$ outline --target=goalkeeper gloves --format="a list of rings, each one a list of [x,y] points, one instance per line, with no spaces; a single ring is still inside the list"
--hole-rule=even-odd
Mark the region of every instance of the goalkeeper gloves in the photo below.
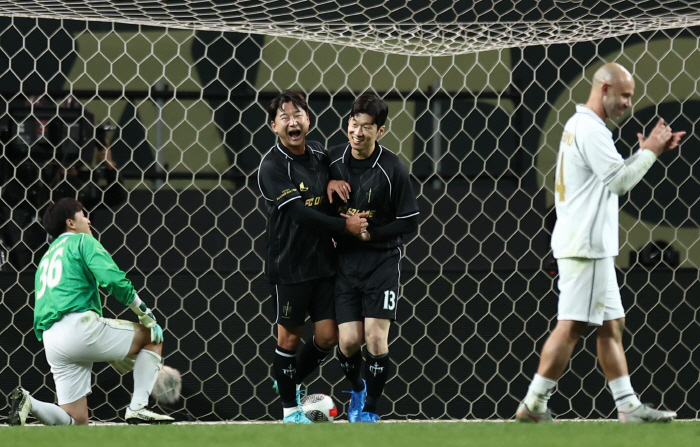
[[[151,341],[157,344],[163,343],[163,330],[157,323],[154,315],[150,309],[140,299],[136,293],[133,300],[129,305],[129,308],[137,315],[140,322],[142,324],[147,328],[151,330]]]
[[[151,330],[151,341],[157,344],[161,344],[163,342],[164,338],[163,330],[160,325],[156,324],[153,328],[149,329]]]

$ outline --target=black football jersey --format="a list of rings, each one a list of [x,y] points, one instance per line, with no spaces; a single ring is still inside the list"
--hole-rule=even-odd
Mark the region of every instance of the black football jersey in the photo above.
[[[331,162],[331,178],[335,180],[344,180],[351,185],[350,198],[346,204],[340,200],[339,212],[350,211],[355,213],[368,212],[368,230],[371,236],[373,226],[384,226],[398,219],[410,218],[419,214],[418,204],[412,187],[408,170],[396,154],[381,145],[377,145],[371,156],[365,160],[357,160],[352,157],[350,144],[335,146],[328,151]],[[377,249],[387,249],[403,246],[403,235],[397,235],[389,240],[362,242],[352,235],[344,234],[338,238],[338,248],[369,247]]]
[[[296,224],[284,210],[285,205],[295,200],[301,200],[307,206],[330,215],[334,211],[328,202],[326,189],[329,178],[329,162],[327,154],[319,142],[307,141],[305,154],[295,155],[280,143],[274,146],[263,156],[258,173],[258,181],[268,214],[267,229],[267,246],[266,273],[271,283],[291,284],[333,276],[336,268],[335,255],[331,232],[317,228],[311,224]]]

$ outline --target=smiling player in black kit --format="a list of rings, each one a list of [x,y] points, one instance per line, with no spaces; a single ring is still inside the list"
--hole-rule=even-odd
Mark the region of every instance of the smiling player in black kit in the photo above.
[[[319,143],[305,140],[311,124],[305,97],[298,92],[284,91],[271,102],[268,108],[268,122],[280,140],[263,156],[258,173],[258,181],[268,214],[266,271],[276,304],[276,320],[278,331],[278,340],[273,363],[273,370],[283,406],[283,422],[288,423],[312,423],[301,410],[299,385],[304,378],[322,363],[337,342],[337,330],[333,297],[336,257],[332,236],[343,231],[360,235],[368,227],[364,214],[331,216],[332,210],[326,194],[329,177],[329,161],[325,150]],[[297,365],[296,351],[300,341],[307,312],[314,323],[314,337],[305,343]]]
[[[419,210],[407,169],[396,154],[376,142],[386,130],[388,107],[385,101],[372,94],[362,94],[353,104],[348,123],[348,143],[330,148],[331,178],[341,183],[335,190],[343,201],[338,211],[346,215],[367,215],[368,230],[358,235],[344,234],[337,238],[338,260],[338,272],[335,285],[336,311],[339,333],[338,358],[345,375],[352,384],[351,401],[347,412],[349,422],[375,422],[379,419],[377,403],[384,390],[390,365],[388,343],[390,324],[396,317],[399,296],[400,266],[404,235],[417,231]],[[364,367],[365,380],[361,378],[362,364],[361,346],[364,336],[367,347],[367,357]]]

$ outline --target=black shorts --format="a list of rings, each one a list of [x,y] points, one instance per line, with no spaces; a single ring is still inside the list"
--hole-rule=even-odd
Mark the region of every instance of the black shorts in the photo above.
[[[362,321],[366,318],[371,318],[395,320],[399,295],[401,250],[397,248],[386,250],[377,250],[369,249],[338,254],[338,272],[335,285],[335,303],[337,320],[338,324],[357,321]]]
[[[303,326],[305,321],[307,312],[313,322],[335,318],[334,299],[334,277],[327,277],[294,284],[271,284],[272,296],[275,303],[276,313],[276,323],[286,326],[295,327]]]

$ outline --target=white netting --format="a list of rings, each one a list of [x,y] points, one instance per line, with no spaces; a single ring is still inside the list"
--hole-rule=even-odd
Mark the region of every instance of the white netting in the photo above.
[[[9,258],[0,271],[0,386],[6,395],[18,382],[45,400],[53,399],[53,384],[41,347],[32,333],[33,276],[47,240],[37,220],[50,197],[76,196],[87,203],[97,234],[149,303],[154,303],[167,332],[166,363],[182,371],[184,408],[198,419],[270,420],[281,416],[269,373],[275,342],[268,288],[263,272],[265,218],[255,177],[260,157],[275,141],[266,123],[266,105],[280,90],[291,88],[308,92],[314,126],[310,138],[328,145],[343,143],[347,114],[356,94],[370,89],[387,98],[390,108],[388,131],[381,142],[398,153],[410,168],[421,209],[421,228],[407,243],[399,321],[391,331],[393,371],[379,410],[390,418],[511,418],[537,365],[539,350],[556,313],[555,278],[546,272],[555,157],[562,128],[575,103],[586,99],[592,74],[604,61],[618,60],[633,72],[638,82],[632,118],[614,130],[618,148],[627,156],[636,145],[636,132],[649,129],[659,115],[690,134],[679,151],[664,155],[637,187],[621,201],[622,250],[618,262],[623,299],[629,310],[627,343],[633,383],[643,399],[677,409],[681,417],[698,417],[698,336],[700,229],[698,140],[693,131],[700,121],[700,54],[694,2],[599,2],[587,9],[582,2],[494,2],[423,2],[416,10],[411,3],[327,2],[220,2],[0,2],[0,187],[0,233]],[[592,337],[575,357],[551,405],[563,417],[606,417],[614,413],[612,401],[596,365]],[[94,418],[112,421],[127,403],[131,378],[99,366],[90,403]],[[346,399],[339,367],[333,359],[308,391],[330,394],[342,404]],[[679,256],[662,250],[663,262],[655,266],[652,240],[670,243]],[[131,318],[116,302],[108,299],[108,313]],[[104,162],[106,144],[113,160]]]
[[[155,1],[15,1],[1,0],[0,16],[29,17],[114,22],[173,28],[251,33],[350,46],[393,54],[440,56],[515,47],[564,43],[598,39],[647,31],[687,27],[700,24],[700,8],[694,1],[646,2],[616,1],[594,3],[577,1],[507,2],[440,1],[416,2],[299,1],[183,1],[177,2]]]

